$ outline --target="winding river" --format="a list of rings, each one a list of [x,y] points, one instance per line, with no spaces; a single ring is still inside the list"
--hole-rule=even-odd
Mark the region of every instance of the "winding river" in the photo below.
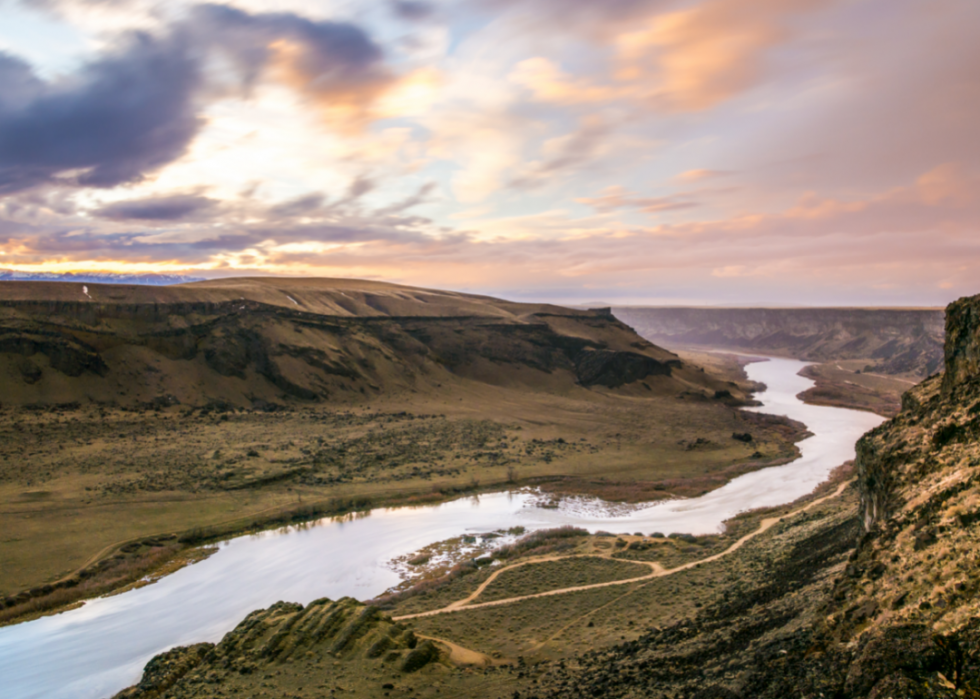
[[[393,558],[468,532],[484,532],[521,525],[530,530],[570,524],[594,531],[711,533],[719,530],[723,521],[744,510],[787,503],[812,491],[835,467],[853,457],[856,439],[883,420],[872,413],[802,404],[795,396],[813,383],[797,374],[806,364],[781,358],[746,366],[750,378],[766,383],[768,390],[758,396],[764,405],[750,410],[783,415],[805,423],[813,435],[799,444],[803,456],[789,464],[746,474],[700,498],[669,501],[633,509],[571,506],[547,509],[536,506],[533,492],[498,493],[425,507],[381,509],[347,521],[324,520],[312,526],[240,537],[223,543],[214,555],[145,587],[88,602],[74,610],[0,629],[0,694],[7,699],[102,699],[139,680],[144,664],[157,653],[177,645],[218,640],[250,612],[284,599],[305,604],[320,597],[371,599],[401,580],[389,564]]]

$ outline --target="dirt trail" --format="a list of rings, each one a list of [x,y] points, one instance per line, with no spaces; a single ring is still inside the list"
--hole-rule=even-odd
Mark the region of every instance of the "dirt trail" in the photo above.
[[[463,607],[479,597],[496,579],[501,573],[528,565],[578,558],[592,558],[611,559],[610,554],[578,554],[569,556],[562,556],[554,555],[531,558],[496,570],[472,593],[467,597],[450,604],[443,610],[457,609]],[[642,567],[649,567],[654,572],[666,570],[658,562],[634,561],[625,561],[630,563],[634,563]],[[619,581],[612,581],[616,583],[650,579],[651,575],[646,575]],[[573,589],[588,589],[592,586],[586,586]],[[601,583],[600,586],[609,583]],[[519,598],[508,598],[515,600]]]
[[[806,511],[831,499],[840,496],[853,480],[844,482],[832,493],[809,503],[791,512],[779,516],[763,519],[757,529],[743,536],[722,552],[667,570],[655,562],[647,563],[653,569],[650,574],[634,578],[559,589],[487,602],[471,604],[501,572],[525,565],[568,558],[585,557],[589,556],[554,556],[520,562],[497,570],[468,597],[439,609],[392,618],[395,622],[469,610],[514,604],[525,600],[552,596],[608,587],[633,584],[671,575],[705,564],[713,562],[733,553],[749,541],[767,531],[780,521]]]
[[[461,646],[445,639],[420,634],[416,634],[418,638],[430,640],[442,645],[448,648],[450,652],[449,658],[451,662],[457,665],[475,665],[483,667],[487,667],[493,664],[493,659],[489,656],[484,654]]]

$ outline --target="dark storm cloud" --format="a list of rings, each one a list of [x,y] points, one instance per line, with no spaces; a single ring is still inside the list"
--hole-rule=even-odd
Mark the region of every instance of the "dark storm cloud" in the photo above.
[[[182,155],[201,125],[193,98],[202,81],[199,66],[190,48],[178,35],[161,39],[142,33],[134,34],[113,53],[85,66],[73,78],[47,83],[40,82],[26,65],[5,56],[0,63],[0,154],[0,193],[17,191],[58,178],[83,186],[107,187],[135,180]]]
[[[286,81],[328,103],[359,106],[371,101],[390,80],[384,68],[382,51],[361,28],[349,23],[312,21],[290,13],[252,14],[220,5],[199,5],[188,21],[172,25],[158,35],[136,31],[72,76],[47,82],[40,80],[25,62],[0,52],[0,196],[46,183],[93,187],[109,187],[137,181],[183,155],[204,123],[198,114],[217,92],[205,80],[204,62],[217,50],[230,57],[238,70],[236,79],[248,87],[275,59],[287,65]],[[284,40],[292,49],[285,59],[269,47]]]
[[[165,221],[200,220],[215,215],[219,201],[199,195],[176,195],[163,197],[155,197],[119,202],[104,206],[92,212],[95,216],[117,221],[130,220]]]
[[[350,102],[371,98],[376,91],[391,80],[383,64],[383,52],[361,27],[345,22],[315,21],[290,13],[269,13],[251,14],[225,5],[203,4],[194,9],[190,23],[204,42],[209,42],[231,57],[243,74],[246,84],[253,82],[268,64],[278,57],[288,65],[291,80],[300,88],[318,96]],[[284,40],[293,50],[287,57],[277,56],[275,44]]]

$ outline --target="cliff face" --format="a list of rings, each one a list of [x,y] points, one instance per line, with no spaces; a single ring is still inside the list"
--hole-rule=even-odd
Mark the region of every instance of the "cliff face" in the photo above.
[[[707,393],[730,388],[696,371],[686,369],[677,356],[646,341],[606,311],[579,311],[544,305],[520,304],[482,297],[346,280],[240,280],[170,287],[133,287],[60,284],[0,283],[0,384],[5,405],[100,402],[127,405],[207,404],[218,401],[241,407],[263,403],[352,399],[394,391],[428,390],[448,382],[468,380],[529,388],[567,386],[618,388],[659,382],[665,391],[699,385]]]
[[[961,299],[947,307],[947,320],[945,354],[945,375],[942,388],[950,394],[959,386],[975,381],[980,375],[980,305],[976,297]]]
[[[941,369],[943,358],[943,311],[933,310],[804,308],[798,309],[615,308],[615,314],[645,338],[668,347],[697,346],[764,353],[784,354],[807,360],[871,359],[875,371],[889,374],[912,373],[924,377]]]
[[[861,496],[862,518],[871,543],[860,551],[865,565],[881,567],[872,584],[863,587],[869,603],[889,612],[887,618],[926,620],[935,627],[955,628],[980,612],[980,579],[977,568],[980,550],[980,419],[980,296],[955,301],[948,309],[944,373],[913,388],[903,397],[903,413],[863,437],[858,444],[857,473]],[[916,573],[932,569],[932,573],[919,579]]]

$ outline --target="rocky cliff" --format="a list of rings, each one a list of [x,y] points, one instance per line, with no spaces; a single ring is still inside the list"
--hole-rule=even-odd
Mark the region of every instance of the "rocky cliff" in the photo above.
[[[858,444],[857,474],[861,497],[861,516],[867,534],[848,577],[853,584],[844,583],[849,595],[875,611],[872,623],[916,622],[944,630],[959,628],[980,614],[980,448],[980,300],[980,296],[957,301],[948,308],[944,375],[933,377],[910,390],[903,398],[903,410],[897,417],[863,437]]]
[[[615,315],[649,340],[670,348],[689,347],[705,347],[782,355],[816,361],[851,359],[867,359],[873,371],[891,374],[909,373],[924,377],[940,370],[943,359],[943,312],[939,309],[886,309],[818,308],[781,309],[759,308],[630,308],[615,308]]]

